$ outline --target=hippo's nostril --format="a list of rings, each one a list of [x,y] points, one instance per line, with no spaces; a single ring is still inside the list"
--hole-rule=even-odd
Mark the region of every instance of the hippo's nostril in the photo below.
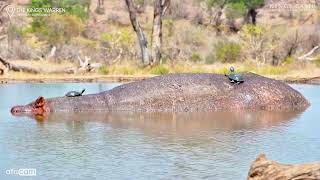
[[[13,107],[11,110],[12,115],[13,114],[16,114],[20,112],[18,107]]]

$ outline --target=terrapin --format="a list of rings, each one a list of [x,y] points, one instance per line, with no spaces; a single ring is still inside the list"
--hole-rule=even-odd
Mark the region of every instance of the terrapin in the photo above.
[[[65,96],[70,97],[75,97],[82,96],[82,95],[85,91],[85,90],[84,88],[81,92],[73,91],[68,92]]]
[[[235,71],[234,67],[230,67],[230,73],[226,75],[229,79],[231,83],[239,84],[244,82],[244,80],[241,74],[235,72]]]

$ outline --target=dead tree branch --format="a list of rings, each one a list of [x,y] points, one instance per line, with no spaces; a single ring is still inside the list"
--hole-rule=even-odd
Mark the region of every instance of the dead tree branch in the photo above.
[[[312,50],[305,54],[299,57],[298,56],[298,60],[315,60],[316,58],[309,57],[314,53],[314,52],[320,48],[320,45],[316,46],[312,49]]]

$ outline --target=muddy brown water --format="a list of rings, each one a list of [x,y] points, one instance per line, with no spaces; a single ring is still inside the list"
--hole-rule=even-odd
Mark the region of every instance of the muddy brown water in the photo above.
[[[28,179],[28,177],[10,174],[8,170],[14,170],[26,168],[35,168],[38,174],[31,179],[219,179],[223,180],[230,179],[245,179],[250,165],[260,152],[266,153],[269,158],[284,163],[296,163],[320,161],[320,123],[319,119],[320,99],[320,86],[310,85],[291,85],[302,93],[312,104],[305,112],[227,112],[205,113],[132,113],[128,112],[100,113],[54,113],[46,120],[38,121],[28,117],[13,117],[10,113],[10,107],[17,104],[24,104],[33,100],[39,96],[52,97],[64,95],[67,91],[87,89],[86,93],[94,93],[110,89],[120,84],[70,83],[61,83],[59,84],[13,84],[0,86],[1,101],[0,106],[0,179]]]

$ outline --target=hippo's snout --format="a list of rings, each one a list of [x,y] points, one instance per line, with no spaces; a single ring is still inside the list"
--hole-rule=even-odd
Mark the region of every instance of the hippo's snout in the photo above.
[[[24,106],[16,106],[12,108],[11,107],[11,111],[12,115],[21,115],[19,114],[31,112],[31,109],[27,108]]]
[[[45,105],[46,103],[44,98],[43,97],[39,97],[37,100],[29,104],[23,106],[19,105],[20,106],[14,106],[11,110],[12,115],[18,116],[21,115],[42,115],[45,111]]]

